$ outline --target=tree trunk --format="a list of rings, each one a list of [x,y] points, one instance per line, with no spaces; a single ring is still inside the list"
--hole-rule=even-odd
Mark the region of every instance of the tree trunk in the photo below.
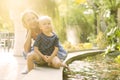
[[[72,26],[68,26],[66,30],[67,34],[67,41],[71,43],[71,44],[75,44],[79,43],[79,39],[77,35],[78,34],[75,28],[76,24],[75,26],[70,27]]]
[[[21,56],[23,51],[23,46],[26,34],[25,28],[23,27],[21,21],[20,16],[20,12],[15,10],[11,10],[10,13],[11,18],[14,24],[14,28],[15,32],[14,30],[15,35],[14,40],[15,38],[14,49],[14,55],[17,56]]]
[[[117,14],[118,18],[117,16],[118,21],[117,19],[118,25],[119,28],[120,26],[120,8],[118,8],[118,9],[117,13],[118,12]]]

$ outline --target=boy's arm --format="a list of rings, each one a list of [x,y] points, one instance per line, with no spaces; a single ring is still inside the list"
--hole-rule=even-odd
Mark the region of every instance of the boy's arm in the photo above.
[[[34,50],[41,58],[47,62],[47,57],[42,54],[38,49],[39,48],[35,46],[34,49]]]
[[[53,52],[52,52],[51,56],[48,57],[48,62],[52,62],[51,61],[55,56],[57,56],[57,55],[59,48],[58,49],[59,45],[59,40],[57,36],[56,37],[54,43],[54,47],[55,47]]]
[[[48,57],[48,62],[47,60],[48,63],[52,61],[53,58],[57,55],[58,51],[58,47],[55,47],[55,48],[52,54],[50,54],[52,55]]]
[[[51,56],[51,58],[55,57],[57,55],[58,51],[58,47],[55,47],[55,48]]]
[[[59,40],[57,36],[57,34],[55,39],[54,46],[55,48],[51,55],[51,58],[55,57],[55,55],[56,57],[59,49]]]

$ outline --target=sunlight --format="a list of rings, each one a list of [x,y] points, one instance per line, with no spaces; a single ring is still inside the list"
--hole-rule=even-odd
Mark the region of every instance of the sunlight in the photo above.
[[[18,63],[16,59],[15,58],[11,53],[14,53],[12,52],[8,52],[10,53],[3,51],[1,51],[0,56],[1,54],[0,59],[0,67],[1,75],[0,73],[1,76],[0,77],[3,77],[4,79],[5,80],[16,80],[18,73]]]
[[[82,4],[86,2],[86,0],[85,0],[74,0],[77,2],[75,3]]]
[[[11,16],[11,14],[14,10],[14,12],[18,12],[24,9],[29,7],[28,4],[29,4],[27,0],[5,0],[4,3],[6,6],[6,8],[3,8],[9,11],[9,17],[11,18],[15,16]]]
[[[6,2],[8,6],[9,10],[10,8],[14,9],[17,8],[18,9],[20,7],[24,7],[28,6],[28,4],[26,0],[7,0]]]
[[[75,28],[73,28],[69,27],[69,29],[68,27],[66,31],[67,33],[67,41],[71,43],[72,44],[77,44],[79,42],[77,36],[76,37],[77,31],[76,32]]]

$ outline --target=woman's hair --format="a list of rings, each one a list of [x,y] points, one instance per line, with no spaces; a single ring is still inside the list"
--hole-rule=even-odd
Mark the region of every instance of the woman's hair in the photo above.
[[[29,15],[27,14],[32,14],[36,16],[36,18],[39,18],[37,13],[35,11],[31,10],[26,10],[21,14],[21,18],[23,26],[27,29],[30,28],[26,25],[25,20],[25,16]]]

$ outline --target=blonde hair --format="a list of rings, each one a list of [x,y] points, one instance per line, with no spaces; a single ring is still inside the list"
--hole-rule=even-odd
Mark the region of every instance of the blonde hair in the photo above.
[[[47,16],[40,16],[39,18],[40,22],[42,20],[46,20],[46,19],[51,21],[52,23],[52,21],[51,17]]]
[[[27,29],[28,29],[30,28],[26,25],[25,20],[25,16],[29,14],[32,14],[36,16],[36,18],[39,18],[37,13],[35,11],[31,10],[26,10],[21,14],[21,18],[23,26]]]
[[[38,20],[39,20],[39,23],[44,20],[49,20],[51,23],[52,27],[51,32],[53,32],[53,27],[52,18],[48,16],[40,16]],[[40,27],[40,26],[39,25],[39,27]]]

